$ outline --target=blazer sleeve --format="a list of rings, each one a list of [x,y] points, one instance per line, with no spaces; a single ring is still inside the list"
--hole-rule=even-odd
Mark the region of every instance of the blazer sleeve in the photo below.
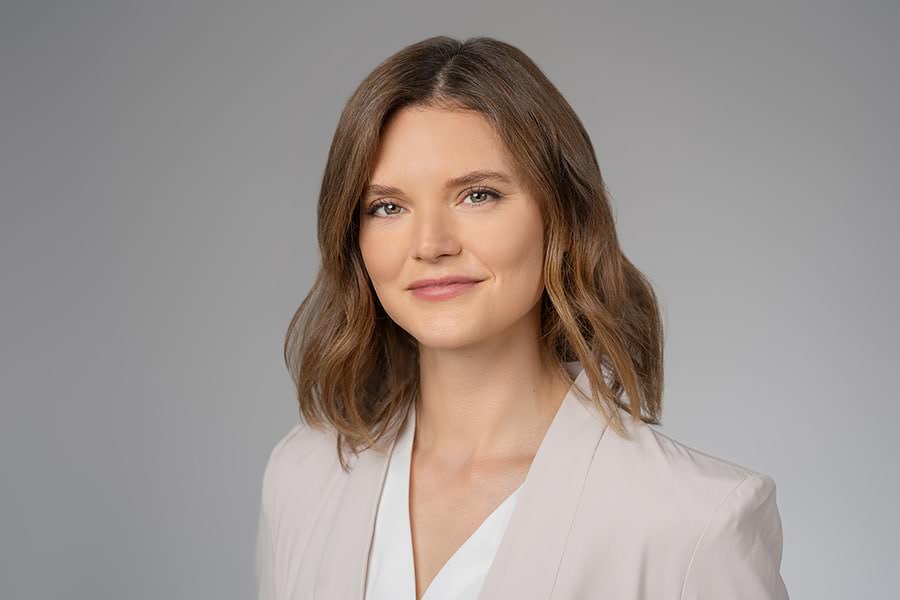
[[[255,553],[254,571],[256,579],[258,600],[277,600],[275,564],[275,538],[273,534],[274,497],[275,479],[277,471],[277,464],[284,448],[292,437],[299,431],[302,425],[296,425],[284,437],[275,444],[270,453],[263,474],[260,499],[260,505]]]
[[[713,512],[701,534],[686,572],[681,600],[790,600],[780,572],[783,546],[782,524],[776,502],[775,483],[770,476],[753,472],[742,480]]]
[[[258,600],[275,600],[273,568],[274,564],[274,546],[268,517],[264,505],[260,509],[255,558],[255,573],[258,591]]]

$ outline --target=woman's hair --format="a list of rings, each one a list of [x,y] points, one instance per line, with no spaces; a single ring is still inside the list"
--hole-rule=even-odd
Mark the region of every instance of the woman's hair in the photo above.
[[[360,201],[385,124],[398,109],[409,106],[478,111],[493,125],[513,159],[515,174],[541,205],[544,220],[544,290],[541,300],[541,357],[572,382],[562,363],[579,360],[589,379],[593,401],[617,435],[628,437],[616,407],[629,411],[633,421],[660,424],[663,380],[663,332],[656,296],[647,278],[621,253],[608,194],[587,132],[567,101],[530,58],[513,45],[484,36],[461,41],[440,35],[407,46],[378,65],[355,90],[342,111],[327,158],[318,202],[317,221],[321,265],[313,286],[291,320],[285,340],[284,357],[297,389],[301,417],[309,426],[323,431],[327,425],[337,434],[337,450],[342,469],[350,470],[342,449],[358,452],[378,445],[386,434],[395,434],[419,392],[418,342],[385,314],[367,274],[358,243]]]

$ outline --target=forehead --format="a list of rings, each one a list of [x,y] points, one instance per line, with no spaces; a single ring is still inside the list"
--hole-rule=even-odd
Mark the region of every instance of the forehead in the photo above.
[[[370,178],[371,182],[389,185],[399,183],[401,179],[433,177],[442,180],[464,172],[478,170],[490,170],[511,172],[511,158],[493,125],[482,114],[475,111],[417,107],[404,107],[392,116],[384,128]]]

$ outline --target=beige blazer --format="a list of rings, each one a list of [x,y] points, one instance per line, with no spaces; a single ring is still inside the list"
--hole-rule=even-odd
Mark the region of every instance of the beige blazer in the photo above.
[[[566,364],[575,379],[539,447],[500,545],[484,581],[479,600],[788,600],[788,594],[780,572],[782,553],[782,529],[773,478],[686,446],[644,423],[634,425],[623,408],[619,410],[632,439],[627,441],[609,430],[596,406],[576,396],[575,385],[591,397],[586,374],[577,362]],[[289,431],[273,448],[263,475],[256,568],[260,600],[363,600],[365,577],[380,492],[385,478],[388,456],[373,449],[351,457],[352,470],[348,475],[339,467],[333,434],[318,432],[301,423]]]

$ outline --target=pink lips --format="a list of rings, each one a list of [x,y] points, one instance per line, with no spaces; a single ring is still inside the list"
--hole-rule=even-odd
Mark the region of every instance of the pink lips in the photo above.
[[[480,281],[458,281],[441,284],[421,286],[410,289],[411,293],[419,298],[429,300],[440,300],[452,298],[464,293],[477,285]]]

